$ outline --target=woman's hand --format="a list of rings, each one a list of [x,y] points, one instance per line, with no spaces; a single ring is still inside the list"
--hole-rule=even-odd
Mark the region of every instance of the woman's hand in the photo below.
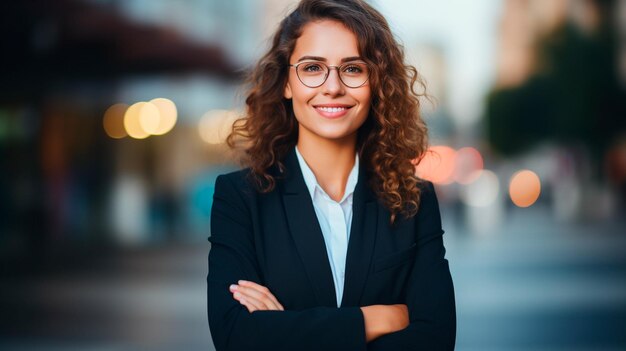
[[[407,305],[403,304],[397,304],[393,305],[375,305],[360,307],[363,313],[365,324],[366,341],[368,342],[386,334],[392,333],[406,328],[409,324],[409,315]]]
[[[275,310],[284,311],[283,307],[267,287],[261,285],[253,282],[243,280],[239,280],[237,284],[230,285],[230,292],[233,293],[233,298],[246,307],[250,313],[259,310]]]

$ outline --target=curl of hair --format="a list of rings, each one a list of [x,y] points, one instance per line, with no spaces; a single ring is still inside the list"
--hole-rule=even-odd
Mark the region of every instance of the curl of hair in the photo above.
[[[371,68],[369,81],[372,91],[371,107],[368,118],[358,131],[357,149],[369,176],[369,186],[390,213],[391,223],[399,213],[406,218],[415,215],[419,207],[420,197],[419,179],[415,175],[415,165],[421,160],[428,146],[427,128],[420,115],[420,97],[425,95],[416,92],[414,88],[417,83],[424,89],[424,84],[415,68],[405,64],[403,47],[395,40],[387,22],[381,14],[362,0],[302,0],[294,11],[281,22],[273,38],[271,48],[258,62],[247,78],[248,88],[246,100],[246,116],[236,121],[227,140],[228,145],[234,148],[240,146],[244,149],[244,164],[251,168],[250,174],[261,192],[272,191],[279,173],[271,172],[271,167],[276,166],[281,173],[285,169],[281,161],[290,149],[296,145],[298,137],[298,124],[293,111],[291,101],[283,97],[288,75],[289,60],[304,26],[309,22],[327,19],[341,22],[357,36],[360,55]]]

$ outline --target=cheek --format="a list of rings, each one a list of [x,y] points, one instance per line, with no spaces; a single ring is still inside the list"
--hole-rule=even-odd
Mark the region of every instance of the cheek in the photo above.
[[[360,102],[361,105],[358,117],[358,121],[359,127],[363,125],[369,116],[370,115],[371,105],[371,96],[368,88],[368,91],[361,94],[358,98]]]
[[[363,91],[361,91],[355,96],[358,100],[362,106],[362,110],[369,111],[371,106],[371,91],[369,87],[366,88],[368,89],[363,89]]]
[[[302,117],[306,116],[306,112],[307,104],[310,99],[308,89],[301,84],[296,77],[296,82],[291,81],[290,83],[292,95],[291,102],[292,100],[292,106],[295,117],[298,122],[302,122]]]
[[[297,78],[295,78],[296,81],[290,80],[290,84],[292,95],[293,102],[294,106],[299,104],[300,105],[307,104],[309,100],[310,100],[314,97],[316,93],[315,89],[308,88],[301,84]]]

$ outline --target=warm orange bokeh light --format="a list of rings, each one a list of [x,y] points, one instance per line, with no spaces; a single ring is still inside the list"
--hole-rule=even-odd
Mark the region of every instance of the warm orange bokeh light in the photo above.
[[[478,150],[472,147],[465,147],[460,149],[456,152],[456,156],[454,176],[455,181],[461,184],[467,185],[475,181],[480,174],[480,172],[476,172],[482,170],[484,167],[483,157]]]
[[[161,135],[165,134],[171,130],[175,126],[177,119],[177,109],[175,104],[171,100],[164,98],[156,98],[149,101],[159,110],[159,121],[157,127],[150,134],[157,135]]]
[[[452,147],[440,145],[442,146],[431,146],[420,162],[416,167],[416,173],[420,178],[428,180],[438,184],[450,184],[453,180],[455,165],[456,152]]]
[[[136,139],[144,139],[151,135],[162,135],[170,131],[175,125],[177,118],[177,110],[175,105],[171,100],[163,98],[157,98],[147,102],[137,102],[126,109],[123,118],[123,127],[128,135]]]
[[[510,196],[514,204],[520,207],[528,207],[535,203],[539,196],[541,191],[541,183],[539,177],[533,172],[529,170],[523,170],[517,172],[512,176],[509,187]]]
[[[153,135],[158,130],[161,118],[159,110],[154,104],[150,102],[146,102],[141,105],[142,106],[139,113],[139,122],[143,130],[147,133]]]
[[[127,110],[124,116],[124,127],[129,136],[135,139],[143,139],[149,136],[149,133],[142,128],[141,118],[143,107],[148,103],[144,102],[139,102],[130,106]]]
[[[107,109],[104,115],[103,120],[103,126],[106,133],[109,137],[116,139],[120,139],[125,137],[128,135],[124,127],[124,116],[128,108],[128,105],[119,103],[113,105]]]

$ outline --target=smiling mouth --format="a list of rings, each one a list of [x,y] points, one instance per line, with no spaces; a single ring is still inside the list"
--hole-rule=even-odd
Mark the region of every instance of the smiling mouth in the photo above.
[[[334,113],[347,110],[349,108],[345,107],[328,107],[318,106],[320,107],[315,107],[325,112],[329,112]]]
[[[315,110],[322,116],[326,118],[336,118],[344,116],[352,106],[343,105],[337,106],[318,105],[314,106]]]

